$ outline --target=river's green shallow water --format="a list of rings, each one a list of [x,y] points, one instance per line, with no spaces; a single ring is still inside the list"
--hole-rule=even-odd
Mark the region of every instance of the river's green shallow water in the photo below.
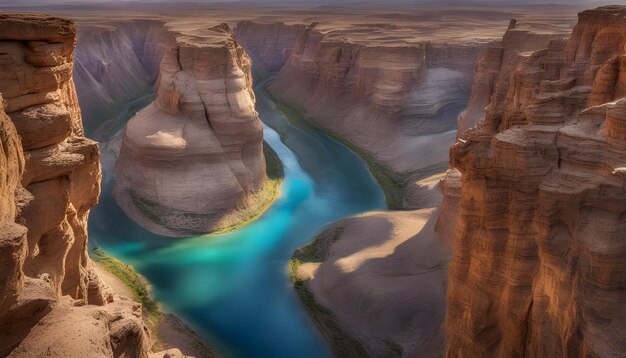
[[[132,113],[152,100],[150,95],[129,104],[116,119],[100,127],[93,137],[102,141],[103,189],[99,205],[92,210],[89,225],[90,240],[110,254],[133,266],[151,282],[155,298],[169,311],[175,313],[189,323],[213,346],[227,357],[330,357],[330,350],[308,318],[289,282],[287,264],[294,250],[311,241],[328,223],[347,216],[384,207],[383,193],[360,158],[344,146],[320,132],[301,123],[290,124],[282,112],[278,111],[261,85],[256,90],[258,111],[265,125],[264,137],[283,162],[285,173],[282,194],[269,211],[256,221],[236,231],[218,236],[203,236],[181,239],[158,236],[142,228],[126,217],[111,195],[113,180],[110,173],[115,157],[106,147]],[[277,132],[269,127],[277,129],[282,135],[282,140]]]

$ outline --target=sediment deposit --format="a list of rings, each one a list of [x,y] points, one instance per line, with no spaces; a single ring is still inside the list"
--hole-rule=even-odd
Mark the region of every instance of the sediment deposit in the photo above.
[[[333,313],[326,315],[322,314],[323,310],[312,311],[313,318],[322,333],[331,343],[335,356],[355,356],[359,350],[339,335],[336,330],[356,339],[364,351],[371,356],[407,356],[432,357],[445,352],[445,343],[443,325],[446,310],[445,299],[447,276],[447,267],[450,255],[449,247],[434,233],[440,196],[436,183],[441,176],[435,176],[419,182],[415,187],[421,187],[423,209],[410,211],[371,212],[334,223],[321,234],[314,243],[296,252],[295,257],[299,260],[295,275],[314,296],[316,302]]]
[[[496,78],[509,80],[495,82],[483,121],[463,135],[450,151],[450,162],[455,171],[446,180],[454,195],[449,200],[460,202],[460,222],[453,239],[453,256],[449,270],[448,306],[446,330],[450,356],[586,356],[615,357],[624,355],[626,322],[626,297],[624,229],[626,224],[625,111],[623,64],[626,39],[626,6],[609,6],[579,13],[578,22],[568,40],[550,40],[542,50],[519,52],[518,66],[501,66]],[[477,101],[485,101],[483,93],[471,97]]]

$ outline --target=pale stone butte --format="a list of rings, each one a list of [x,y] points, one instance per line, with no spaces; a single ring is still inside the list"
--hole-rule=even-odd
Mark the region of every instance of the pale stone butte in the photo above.
[[[265,177],[265,162],[263,154],[262,125],[254,108],[255,100],[252,88],[251,62],[244,50],[235,42],[227,25],[218,25],[207,30],[201,38],[178,35],[172,46],[166,49],[162,58],[156,87],[157,97],[154,102],[131,119],[127,126],[116,168],[116,198],[127,214],[140,224],[154,232],[170,236],[187,236],[223,229],[241,220],[241,213],[254,202],[252,196],[261,189]]]
[[[626,6],[610,6],[582,12],[569,40],[553,40],[543,49],[525,54],[516,69],[502,67],[497,76],[510,78],[501,84],[503,95],[492,95],[483,120],[463,135],[450,151],[450,161],[454,169],[448,188],[454,188],[460,177],[460,200],[456,189],[451,191],[451,201],[459,201],[461,210],[459,226],[453,238],[453,256],[449,270],[448,307],[446,330],[450,357],[501,356],[558,357],[614,357],[623,356],[626,345],[626,263],[625,259],[626,193],[624,122],[625,116],[620,60],[625,53],[626,33]]]
[[[141,305],[111,293],[95,272],[87,255],[87,218],[91,207],[97,203],[101,176],[97,144],[83,136],[83,127],[72,78],[73,52],[75,28],[71,21],[42,15],[0,15],[0,91],[4,100],[0,102],[0,243],[0,356],[23,357],[47,356],[74,357],[148,356],[151,338],[141,318]]]

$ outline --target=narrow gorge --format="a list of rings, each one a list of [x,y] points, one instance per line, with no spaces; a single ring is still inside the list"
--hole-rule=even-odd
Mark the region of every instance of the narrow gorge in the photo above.
[[[0,357],[193,357],[623,357],[626,353],[626,235],[626,6],[605,6],[590,10],[579,3],[513,4],[490,3],[456,4],[388,2],[319,4],[267,2],[83,2],[9,0],[0,6],[0,316]]]
[[[260,73],[276,76],[267,87],[273,97],[296,109],[315,126],[321,128],[361,153],[386,192],[388,205],[394,209],[413,206],[412,199],[404,196],[404,189],[409,182],[428,173],[439,172],[446,160],[445,150],[455,141],[455,118],[467,102],[475,60],[485,45],[481,42],[463,43],[435,42],[408,37],[406,29],[397,26],[377,24],[357,24],[344,29],[324,29],[316,23],[305,25],[266,24],[245,21],[238,24],[234,34],[249,52]]]

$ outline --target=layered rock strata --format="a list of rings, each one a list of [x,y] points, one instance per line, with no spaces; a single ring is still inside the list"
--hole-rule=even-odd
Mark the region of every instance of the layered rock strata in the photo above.
[[[165,50],[160,66],[156,100],[130,120],[126,129],[116,169],[116,198],[128,215],[143,226],[156,233],[171,236],[185,236],[216,231],[245,220],[255,213],[261,200],[265,171],[262,125],[254,108],[255,99],[252,87],[251,62],[248,56],[233,38],[227,24],[210,28],[200,37],[177,35],[175,45]]]
[[[253,71],[254,77],[260,80],[278,72],[284,65],[291,55],[294,43],[299,33],[304,27],[304,25],[287,25],[281,22],[271,23],[260,23],[249,21],[240,21],[234,30],[235,37],[250,56],[254,62]]]
[[[27,357],[48,355],[105,357],[118,356],[148,357],[151,342],[149,333],[141,318],[141,305],[113,294],[98,277],[87,255],[87,218],[91,207],[97,203],[101,176],[97,143],[84,137],[81,116],[72,79],[73,53],[76,29],[72,21],[40,15],[0,15],[0,92],[3,98],[0,104],[0,240],[1,263],[0,272],[0,356]]]
[[[396,173],[403,173],[445,162],[444,149],[454,141],[454,120],[462,108],[468,96],[473,65],[481,49],[481,44],[453,45],[442,45],[429,42],[405,43],[397,41],[385,41],[381,34],[373,32],[371,40],[353,41],[330,31],[318,30],[315,23],[299,30],[290,57],[268,88],[273,95],[301,109],[312,122],[343,137],[351,143],[373,155],[375,159]],[[418,152],[424,155],[412,155]]]
[[[471,93],[467,108],[457,118],[457,136],[461,137],[465,131],[485,119],[485,107],[491,103],[503,103],[503,99],[508,93],[511,74],[526,57],[528,52],[545,48],[549,46],[564,46],[564,42],[552,41],[566,38],[561,35],[542,32],[531,29],[527,26],[518,24],[516,20],[511,20],[509,27],[501,40],[490,42],[477,63],[471,88]],[[491,111],[501,110],[495,108]]]
[[[467,356],[583,356],[616,357],[624,355],[626,343],[623,333],[626,329],[626,269],[624,235],[626,224],[626,146],[624,131],[626,101],[622,69],[626,40],[626,6],[610,6],[582,12],[568,41],[554,40],[538,51],[517,53],[523,57],[516,67],[502,66],[497,78],[507,77],[501,95],[491,95],[483,121],[467,132],[450,150],[450,163],[456,170],[449,187],[460,186],[460,201],[461,219],[453,240],[453,257],[449,270],[448,306],[446,329],[450,357]]]
[[[174,39],[161,22],[148,20],[136,20],[117,23],[107,26],[82,24],[77,35],[77,45],[75,53],[74,79],[82,112],[85,119],[85,127],[91,138],[105,139],[107,128],[101,128],[102,123],[111,123],[111,117],[118,114],[122,105],[142,94],[151,92],[158,75],[160,63],[166,48],[174,46]]]

